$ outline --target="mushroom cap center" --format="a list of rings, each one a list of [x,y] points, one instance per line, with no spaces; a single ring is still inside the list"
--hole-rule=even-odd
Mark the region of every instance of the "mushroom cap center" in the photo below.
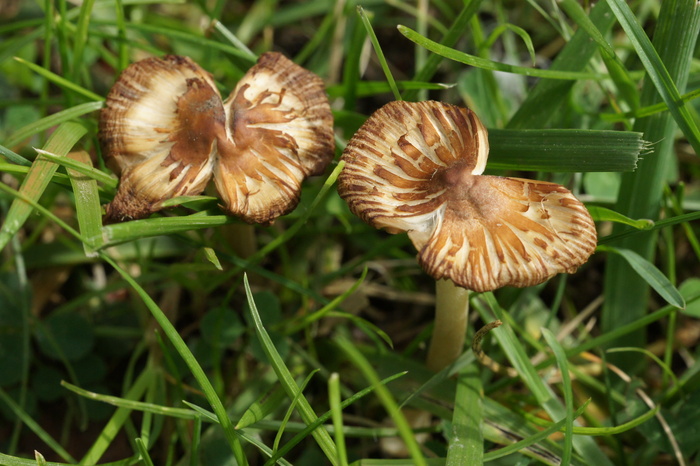
[[[447,187],[458,187],[469,181],[474,175],[471,174],[471,168],[464,162],[459,161],[442,170],[442,179]]]
[[[447,208],[457,217],[465,220],[479,218],[494,219],[502,208],[503,200],[500,196],[495,196],[493,191],[492,182],[487,176],[472,174],[473,168],[463,162],[459,161],[440,171],[434,178],[434,182],[440,185],[444,192],[441,197]]]

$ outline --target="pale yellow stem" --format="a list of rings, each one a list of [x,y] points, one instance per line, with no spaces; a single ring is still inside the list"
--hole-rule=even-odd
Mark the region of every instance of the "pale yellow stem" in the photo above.
[[[223,226],[223,233],[229,244],[232,248],[235,254],[244,259],[248,258],[256,253],[258,249],[256,236],[255,225],[239,223]]]
[[[466,333],[469,309],[469,291],[454,284],[451,280],[444,279],[436,281],[436,310],[434,330],[429,347],[427,359],[427,366],[430,370],[438,372],[456,360],[463,350]]]

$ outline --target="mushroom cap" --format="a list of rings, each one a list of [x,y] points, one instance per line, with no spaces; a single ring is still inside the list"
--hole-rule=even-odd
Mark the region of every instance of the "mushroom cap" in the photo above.
[[[211,76],[189,58],[169,55],[162,58],[148,58],[135,63],[126,68],[108,94],[105,105],[101,113],[99,133],[106,162],[122,179],[115,199],[107,207],[107,217],[116,220],[144,217],[159,209],[163,200],[177,196],[201,193],[211,176],[216,139],[225,133],[225,114],[220,96]]]
[[[322,81],[319,77],[295,64],[279,53],[271,52],[262,55],[255,66],[246,73],[229,98],[223,102],[211,76],[189,58],[174,56],[147,59],[134,63],[124,71],[110,92],[101,115],[100,136],[108,165],[122,178],[115,200],[106,207],[108,218],[115,220],[145,217],[161,208],[161,202],[174,196],[201,194],[213,174],[226,211],[250,223],[271,223],[275,218],[292,210],[298,204],[302,182],[306,177],[322,173],[334,154],[333,119]]]
[[[302,181],[308,176],[322,174],[334,154],[333,118],[323,82],[317,75],[297,65],[279,53],[270,52],[262,55],[257,64],[248,71],[224,103],[227,119],[227,141],[219,144],[219,161],[214,168],[214,179],[219,193],[224,201],[226,210],[250,223],[268,223],[275,218],[293,210],[299,202]]]
[[[488,154],[487,132],[474,113],[467,109],[432,101],[414,103],[398,101],[389,103],[374,113],[350,140],[342,156],[345,166],[338,179],[339,192],[354,213],[375,228],[384,228],[391,233],[406,232],[417,249],[420,264],[435,279],[449,278],[458,285],[478,292],[489,291],[508,285],[520,287],[536,285],[559,273],[573,273],[594,251],[597,239],[595,226],[586,208],[569,190],[555,183],[482,175]]]

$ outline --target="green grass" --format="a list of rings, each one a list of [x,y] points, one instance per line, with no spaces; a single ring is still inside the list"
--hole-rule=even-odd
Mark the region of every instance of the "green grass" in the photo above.
[[[89,0],[2,1],[0,16],[0,465],[62,464],[167,465],[266,464],[401,465],[503,464],[648,465],[698,462],[697,419],[700,414],[700,268],[699,55],[700,9],[694,0],[578,2],[447,0],[341,2]],[[260,54],[277,49],[323,78],[334,110],[337,154],[371,112],[390,100],[436,99],[472,107],[489,129],[491,153],[487,170],[564,183],[585,201],[598,225],[600,244],[596,254],[577,272],[528,289],[506,289],[472,296],[473,319],[463,354],[453,365],[434,375],[424,367],[434,307],[434,282],[419,267],[408,238],[373,230],[352,215],[334,188],[343,164],[334,161],[323,176],[305,181],[299,208],[268,227],[248,226],[220,211],[215,197],[204,195],[174,200],[172,208],[142,220],[104,225],[102,207],[114,197],[118,181],[104,165],[97,137],[99,108],[120,71],[140,57],[170,53],[188,55],[212,73],[225,96]],[[469,343],[479,327],[497,318],[505,323],[484,337],[484,350],[491,359],[518,371],[513,379],[475,361]]]

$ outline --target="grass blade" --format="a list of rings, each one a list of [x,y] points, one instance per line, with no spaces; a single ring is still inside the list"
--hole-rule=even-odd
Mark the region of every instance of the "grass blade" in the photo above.
[[[595,221],[609,221],[630,226],[638,230],[647,230],[652,229],[655,225],[654,221],[647,219],[642,219],[636,220],[630,218],[610,209],[598,206],[588,205],[587,208]]]
[[[669,114],[664,113],[635,121],[634,129],[644,133],[644,138],[653,143],[653,151],[641,160],[635,173],[623,174],[615,210],[630,218],[658,219],[666,179],[664,175],[670,172],[676,158],[674,146],[675,130]],[[700,32],[700,9],[694,0],[669,0],[662,3],[654,35],[654,45],[671,76],[681,90],[685,88],[688,79],[695,43]],[[601,315],[601,327],[604,332],[610,332],[642,318],[648,310],[649,288],[643,278],[634,272],[625,258],[614,254],[606,263],[604,292],[606,296]],[[652,262],[658,236],[655,231],[663,227],[662,220],[650,231],[641,233],[616,224],[612,237],[616,240],[613,244],[616,248],[632,250]],[[658,103],[659,96],[656,83],[650,79],[645,81],[642,90],[641,106]],[[628,334],[620,340],[612,342],[612,346],[644,346],[646,337],[643,331]],[[629,371],[640,363],[640,359],[631,355],[611,355],[610,361],[622,369]],[[617,7],[618,15],[628,19],[627,27],[635,30],[627,32],[640,34],[638,26],[626,16],[628,8],[620,2],[609,2]]]
[[[86,390],[62,380],[61,385],[71,391],[88,399],[94,400],[135,411],[139,411],[182,419],[194,420],[201,417],[198,413],[191,409],[177,408],[162,406],[151,403],[143,402],[128,398],[106,395]]]
[[[216,414],[201,407],[182,399],[182,403],[186,405],[202,419],[205,419],[213,423],[218,423],[218,419],[216,416]]]
[[[366,97],[391,92],[391,89],[388,83],[384,81],[374,81],[364,80],[360,81],[356,76],[353,80],[354,70],[357,69],[359,74],[359,64],[353,67],[352,64],[345,62],[343,83],[326,87],[326,91],[329,97],[343,97],[350,101],[357,97]],[[444,90],[454,87],[454,84],[435,83],[420,81],[404,81],[396,81],[397,88],[404,91],[425,90]],[[346,110],[350,111],[355,106],[345,106]],[[348,97],[349,94],[355,96],[352,98]],[[366,32],[362,29],[363,35]],[[616,115],[611,114],[611,118]]]
[[[62,123],[92,112],[102,108],[103,102],[98,101],[94,102],[90,102],[74,106],[38,120],[15,131],[12,136],[5,141],[6,146],[14,146],[40,132]]]
[[[98,191],[97,182],[72,169],[67,170],[73,187],[79,230],[84,237],[94,239],[94,243],[90,244],[83,244],[87,257],[96,257],[97,255],[95,248],[99,248],[103,241],[101,233],[102,225],[102,214]],[[75,152],[69,153],[67,157],[90,167],[92,162],[88,153],[84,151]]]
[[[575,82],[561,80],[543,79],[528,91],[527,96],[509,122],[507,127],[513,129],[536,128],[544,128],[556,113],[556,111],[566,99]],[[568,71],[579,71],[585,69],[598,49],[597,45],[589,36],[584,29],[580,28],[557,55],[550,68],[551,70]],[[610,30],[615,20],[606,1],[596,3],[590,14],[590,20],[603,35]]]
[[[668,111],[668,106],[663,102],[660,103],[639,108],[635,110],[623,113],[600,113],[601,119],[612,122],[623,122],[630,119],[636,119],[643,118]],[[681,100],[685,103],[691,102],[691,101],[700,97],[700,89],[696,89],[685,93],[681,96]]]
[[[57,168],[56,164],[45,159],[38,157],[33,164],[19,191],[28,198],[38,200],[44,192]],[[64,123],[54,132],[43,149],[64,157],[86,132],[85,128],[75,123]],[[4,248],[13,235],[17,233],[24,224],[34,208],[23,200],[15,199],[10,208],[0,231],[0,251]]]
[[[129,54],[127,46],[128,45],[126,33],[126,25],[123,0],[115,0],[114,6],[115,8],[116,23],[117,27],[118,59],[117,71],[122,71],[129,65]]]
[[[48,466],[48,464],[43,455],[39,452],[35,450],[35,458],[37,465],[38,466]]]
[[[535,398],[541,405],[545,405],[553,396],[551,392],[541,379],[535,369],[531,364],[524,349],[520,344],[512,328],[508,325],[503,325],[491,332],[503,348],[512,365],[532,393]],[[491,292],[482,294],[497,319],[507,322],[509,320],[503,318],[504,311],[497,302],[495,297]],[[477,307],[482,315],[482,318],[488,321],[492,320],[491,316],[483,313],[483,308],[476,302]]]
[[[582,6],[574,0],[563,0],[560,4],[569,17],[575,20],[579,27],[586,31],[599,47],[604,61],[612,79],[616,85],[621,95],[627,102],[631,108],[635,109],[639,107],[639,96],[636,85],[632,80],[627,70],[615,52],[613,48],[605,39],[602,33],[584,11]]]
[[[519,36],[525,45],[533,65],[536,65],[536,56],[531,37],[526,30],[513,24],[508,23],[497,26],[481,46],[483,49],[487,49],[491,48],[497,39],[506,31],[510,31]]]
[[[637,21],[627,3],[622,0],[607,0],[614,14],[630,40],[636,51],[657,91],[668,107],[671,114],[679,127],[695,150],[696,154],[700,154],[700,132],[690,112],[689,107],[682,101],[679,89],[651,41]],[[687,4],[693,3],[694,13],[688,16],[688,24],[678,25],[679,29],[675,33],[680,41],[673,46],[683,49],[688,49],[691,53],[697,40],[698,23],[700,23],[700,9],[695,1],[687,0]],[[687,36],[686,40],[679,36]],[[686,67],[691,63],[688,59]]]
[[[74,40],[72,75],[72,79],[74,83],[79,83],[81,80],[81,74],[84,69],[83,55],[88,38],[88,29],[93,6],[96,0],[84,0],[81,5],[77,28]]]
[[[197,417],[194,421],[192,429],[192,436],[191,447],[189,451],[190,461],[190,466],[197,466],[198,462],[199,455],[201,442],[201,435],[202,421],[200,417]]]
[[[493,130],[488,131],[490,149],[488,167],[496,169],[515,169],[554,172],[623,171],[631,171],[636,168],[639,157],[647,148],[641,133],[635,132],[578,130]]]
[[[236,47],[218,42],[201,36],[188,31],[182,31],[171,28],[141,23],[135,23],[131,22],[126,25],[127,29],[150,34],[161,34],[167,37],[188,42],[196,46],[204,47],[208,49],[218,50],[243,60],[251,65],[255,63],[255,58],[248,53]],[[102,26],[115,26],[113,22],[99,21],[93,21],[94,24]]]
[[[663,372],[665,376],[672,380],[674,386],[678,387],[678,380],[673,371],[669,366],[652,352],[644,348],[628,347],[618,347],[607,350],[607,353],[626,352],[633,352],[640,353],[655,362]]]
[[[232,43],[232,45],[247,55],[249,60],[256,61],[258,57],[240,40],[219,21],[213,18],[212,23],[216,30]]]
[[[194,215],[175,217],[162,217],[132,221],[103,226],[103,234],[105,238],[104,248],[141,238],[169,234],[173,234],[188,231],[225,225],[238,222],[236,218],[212,212],[206,211]]]
[[[390,87],[394,95],[395,100],[402,100],[401,95],[397,88],[396,83],[390,70],[376,35],[371,25],[371,23],[362,6],[358,5],[357,10],[360,17],[366,29],[378,59],[386,77]]]
[[[279,407],[286,395],[284,390],[281,386],[277,386],[270,391],[265,393],[250,406],[243,414],[236,425],[236,429],[242,429],[250,425],[263,419]]]
[[[272,450],[272,454],[278,450],[278,447],[287,425],[295,409],[299,399],[301,397],[308,384],[319,369],[316,369],[307,375],[304,380],[298,388],[296,394],[292,399],[281,422],[274,440]]]
[[[236,434],[249,443],[255,446],[268,457],[274,456],[273,450],[259,440],[257,436],[252,436],[247,434],[242,430],[237,430]],[[183,400],[183,403],[199,414],[199,419],[207,419],[217,424],[218,421],[215,415],[203,408]],[[283,459],[279,459],[278,462],[285,466],[290,466],[290,463]]]
[[[341,466],[348,466],[346,447],[345,444],[345,439],[343,431],[343,423],[341,402],[339,377],[338,373],[333,373],[330,377],[328,383],[329,398],[334,428],[335,441],[338,451],[338,464]]]
[[[313,323],[324,317],[334,310],[352,294],[357,290],[364,281],[367,275],[368,269],[365,268],[360,276],[354,284],[326,305],[317,311],[313,312],[301,317],[295,322],[291,324],[286,332],[288,334],[293,334],[309,326]]]
[[[675,288],[664,274],[650,262],[634,251],[625,249],[608,246],[598,246],[599,250],[617,254],[624,258],[627,262],[638,275],[662,297],[670,304],[681,309],[685,308],[685,302],[679,291]]]
[[[6,158],[9,162],[17,164],[23,166],[27,167],[31,166],[31,162],[26,159],[20,155],[5,147],[0,144],[0,155]]]
[[[244,283],[248,304],[258,337],[271,365],[277,376],[280,382],[291,399],[298,397],[298,410],[301,417],[307,424],[311,424],[318,418],[309,403],[300,391],[295,381],[275,347],[263,325],[251,292],[249,284],[246,276],[244,276]],[[323,429],[315,429],[312,434],[330,462],[335,466],[337,465],[337,451],[336,447],[327,431]]]
[[[124,424],[127,420],[131,413],[131,409],[124,407],[119,407],[110,418],[103,429],[100,433],[97,440],[83,457],[80,464],[96,464],[103,455]],[[141,398],[147,389],[153,378],[154,372],[146,370],[140,374],[129,389],[124,395],[124,399],[137,400]]]
[[[489,452],[484,455],[484,462],[488,462],[512,454],[532,445],[534,445],[550,436],[561,429],[565,427],[566,419],[563,419],[555,423],[552,423],[549,427],[534,435],[497,450]],[[591,400],[589,400],[579,408],[573,415],[574,419],[582,415]]]
[[[467,54],[451,48],[443,46],[419,34],[406,26],[398,25],[398,30],[408,39],[445,58],[479,68],[488,70],[519,74],[526,76],[556,79],[567,80],[580,80],[584,79],[595,80],[600,80],[608,78],[605,74],[595,73],[571,71],[560,71],[547,69],[531,68],[513,65],[497,62]]]
[[[28,428],[57,454],[64,460],[68,462],[74,463],[77,461],[47,432],[2,389],[0,387],[0,401],[2,401],[3,405],[9,408],[12,413]]]
[[[110,257],[100,252],[100,257],[112,266],[136,292],[144,303],[185,362],[202,389],[208,401],[214,410],[228,442],[237,459],[241,465],[247,464],[238,438],[225,408],[201,366],[192,353],[187,345],[168,318],[153,300],[131,275],[125,271]]]
[[[363,21],[360,21],[361,25],[356,22],[352,24],[351,37],[349,48],[346,53],[343,65],[342,85],[338,86],[341,90],[344,101],[344,109],[348,111],[352,111],[356,108],[358,95],[360,95],[359,86],[366,83],[361,81],[361,62],[363,47],[366,36],[366,28]],[[390,83],[380,82],[385,87],[387,92],[392,90]],[[330,96],[330,90],[326,89]]]
[[[700,212],[696,211],[681,215],[656,221],[651,227],[646,230],[651,231],[658,230],[675,225],[680,225],[695,221],[700,219]],[[604,243],[614,242],[627,237],[643,232],[645,230],[634,230],[628,229],[625,231],[612,234],[599,239],[599,244]]]
[[[141,462],[147,466],[153,466],[153,462],[148,453],[148,450],[146,446],[144,441],[140,437],[135,439],[136,446],[139,453]]]
[[[453,47],[464,32],[473,16],[478,10],[483,0],[467,0],[463,7],[442,39],[441,44],[446,47]],[[413,80],[421,82],[431,80],[438,68],[438,66],[442,60],[442,56],[435,54],[431,54],[427,59],[424,65],[415,75]],[[418,95],[418,90],[408,90],[403,97],[404,100],[411,101],[415,100]]]
[[[493,332],[500,345],[504,350],[512,364],[533,394],[537,401],[547,412],[552,419],[560,419],[566,417],[566,410],[556,398],[550,388],[542,380],[528,358],[526,353],[514,331],[510,325],[503,325]],[[589,464],[608,465],[612,466],[610,460],[603,454],[598,445],[587,437],[573,438],[573,445],[575,449],[584,459]],[[482,295],[497,318],[506,322],[510,321],[492,293],[488,292]],[[488,315],[478,300],[473,302],[484,320],[492,320],[492,316]]]
[[[81,162],[72,158],[62,157],[42,149],[36,149],[37,153],[57,164],[64,166],[68,169],[76,173],[104,184],[109,188],[113,190],[116,190],[118,183],[117,179],[93,167],[90,159],[90,163],[85,162]]]
[[[589,427],[573,426],[571,432],[576,435],[603,436],[608,436],[620,434],[628,431],[646,422],[654,417],[662,407],[658,405],[638,417],[625,423],[612,427]],[[541,422],[535,415],[528,418],[544,427],[550,427],[555,423],[547,422]],[[567,426],[561,425],[559,431],[563,432]],[[576,418],[582,413],[577,413],[573,416]]]
[[[332,410],[320,415],[314,423],[308,425],[293,438],[277,451],[264,465],[268,466],[273,464],[313,431],[321,427],[332,415]],[[372,392],[377,387],[371,386],[358,392],[354,395],[340,403],[340,408],[344,409],[361,398]],[[380,384],[384,385],[406,374],[406,372],[402,372],[386,378],[380,381]]]
[[[412,464],[420,466],[426,466],[426,461],[415,438],[413,431],[406,418],[401,411],[398,404],[391,393],[385,386],[380,384],[380,379],[377,373],[369,362],[351,342],[343,337],[336,340],[339,346],[350,358],[363,374],[366,379],[374,386],[378,397],[381,401],[399,431],[400,437],[404,442],[411,456]]]
[[[461,371],[458,378],[452,422],[452,429],[446,459],[446,466],[467,465],[473,465],[482,464],[484,460],[484,442],[482,430],[483,416],[483,407],[482,402],[483,390],[477,366],[474,362]]]
[[[35,64],[15,56],[15,60],[31,69],[33,71],[58,86],[68,90],[73,91],[83,96],[92,101],[102,101],[104,98],[83,87],[46,69]]]
[[[566,354],[554,335],[548,328],[542,328],[542,333],[548,345],[552,348],[561,374],[564,396],[566,413],[564,431],[564,450],[561,462],[563,464],[569,464],[571,459],[573,435],[574,410],[573,407],[573,392]]]

